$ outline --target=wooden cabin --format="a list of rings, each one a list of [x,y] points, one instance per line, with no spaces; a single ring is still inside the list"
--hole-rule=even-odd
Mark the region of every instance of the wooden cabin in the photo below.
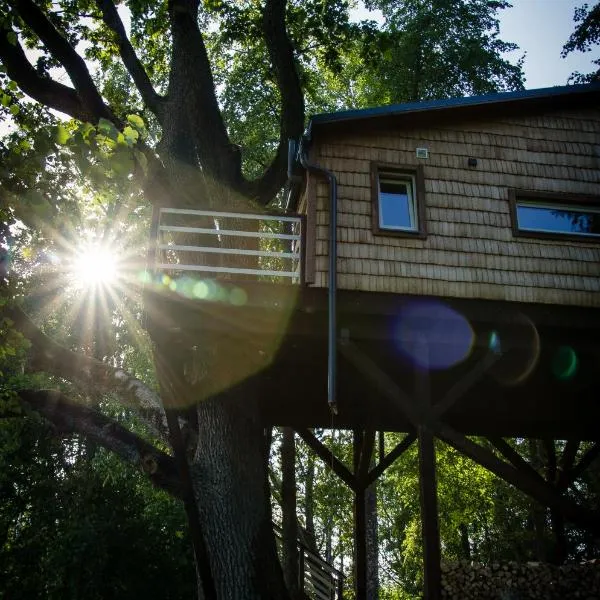
[[[215,376],[216,386],[241,385],[260,393],[264,425],[292,426],[356,493],[358,508],[365,489],[415,438],[419,442],[426,566],[426,598],[439,598],[439,544],[436,518],[433,436],[437,436],[542,502],[560,509],[566,517],[600,532],[600,520],[564,498],[563,491],[539,480],[511,452],[501,437],[537,437],[566,440],[600,439],[600,174],[600,85],[543,89],[323,114],[313,116],[299,151],[291,154],[287,214],[273,215],[164,209],[156,219],[157,284],[145,300],[155,342],[164,343],[174,364],[210,334],[229,342],[231,360]],[[348,428],[358,432],[354,474],[336,462],[309,432],[312,427]],[[375,431],[406,431],[406,442],[373,469],[369,469]],[[363,542],[357,539],[357,594],[363,598],[365,587]],[[496,454],[473,442],[467,435],[486,436],[496,449]]]
[[[318,115],[309,122],[310,161],[333,172],[338,183],[338,288],[374,292],[590,307],[600,307],[600,97],[598,88],[575,86],[452,100],[436,101]],[[328,277],[327,251],[329,208],[327,185],[317,176],[309,174],[305,192],[299,202],[299,212],[307,216],[308,229],[306,281],[315,287],[327,287]]]

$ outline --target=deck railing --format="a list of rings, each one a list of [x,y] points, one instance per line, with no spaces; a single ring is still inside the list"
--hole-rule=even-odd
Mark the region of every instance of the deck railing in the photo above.
[[[264,279],[282,278],[297,284],[302,281],[303,249],[303,217],[290,215],[257,214],[169,208],[160,208],[155,226],[155,269],[163,272],[190,271],[243,276]]]
[[[343,588],[344,578],[343,573],[321,558],[298,539],[297,543],[298,559],[298,571],[299,587],[310,600],[343,600]],[[282,552],[282,529],[274,523],[274,528],[279,551]]]

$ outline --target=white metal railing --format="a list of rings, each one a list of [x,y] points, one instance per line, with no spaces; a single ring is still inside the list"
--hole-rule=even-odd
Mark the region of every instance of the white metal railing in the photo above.
[[[186,209],[160,208],[156,228],[156,269],[163,271],[189,271],[289,278],[296,283],[302,280],[302,217],[298,216],[242,213]],[[248,248],[249,240],[254,240],[254,247]],[[241,221],[249,226],[239,228]]]

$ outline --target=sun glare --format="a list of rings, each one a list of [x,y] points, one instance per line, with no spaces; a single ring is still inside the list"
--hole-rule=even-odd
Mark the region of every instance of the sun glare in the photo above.
[[[89,246],[80,251],[74,261],[73,266],[73,278],[78,285],[84,287],[107,286],[115,283],[118,276],[117,256],[108,248],[96,246]]]

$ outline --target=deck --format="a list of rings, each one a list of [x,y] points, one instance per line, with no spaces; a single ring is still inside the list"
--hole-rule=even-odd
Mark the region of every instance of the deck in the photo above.
[[[417,406],[425,388],[432,404],[444,404],[447,409],[443,421],[465,435],[598,439],[600,411],[599,349],[600,311],[593,309],[475,300],[438,299],[369,292],[338,290],[338,325],[337,414],[333,414],[327,403],[327,289],[252,281],[221,281],[201,279],[202,298],[160,284],[146,289],[144,303],[152,338],[167,360],[180,356],[173,348],[188,349],[215,335],[228,349],[229,360],[218,377],[222,385],[237,385],[259,390],[265,425],[407,431],[413,429],[401,408],[404,395],[417,398]],[[440,325],[428,338],[415,341],[414,330],[419,328],[420,324],[437,320]],[[387,376],[376,383],[364,373],[375,365]],[[419,351],[434,369],[423,368]]]

